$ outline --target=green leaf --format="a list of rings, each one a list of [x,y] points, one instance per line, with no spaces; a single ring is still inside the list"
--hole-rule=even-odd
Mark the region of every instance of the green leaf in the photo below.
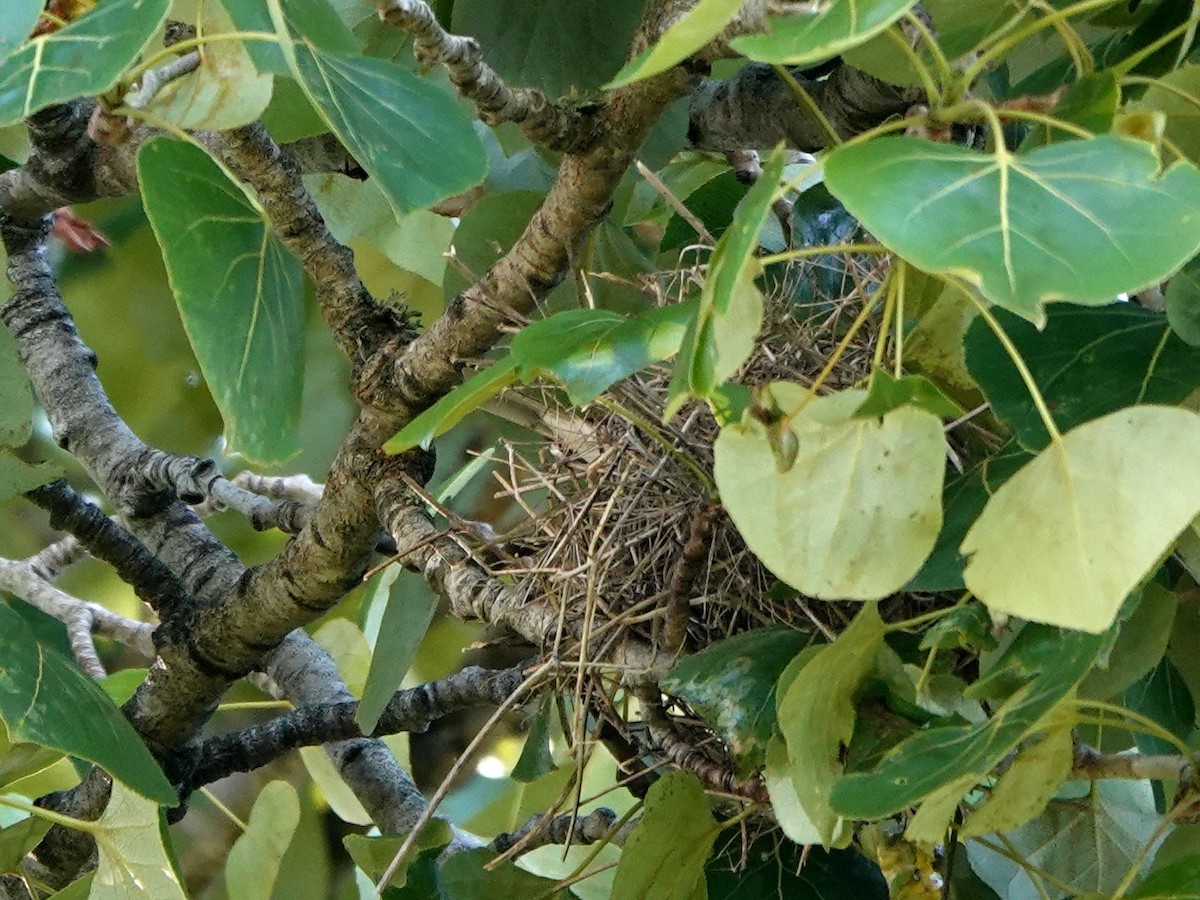
[[[269,74],[259,75],[247,49],[249,42],[217,39],[205,45],[199,67],[193,72],[168,84],[160,90],[146,109],[158,118],[183,129],[226,130],[257,120],[266,108],[272,96],[273,77]],[[200,23],[204,37],[216,37],[236,31],[227,14],[218,3],[208,2],[201,9]]]
[[[1084,677],[1106,641],[1106,637],[1077,632],[1064,634],[1050,627],[1029,625],[1024,629],[1002,659],[993,681],[1019,685],[1003,704],[999,704],[990,718],[976,726],[940,726],[918,732],[889,751],[873,771],[845,775],[831,791],[832,808],[851,819],[878,819],[913,805],[932,793],[969,775],[982,780]],[[976,682],[971,691],[982,690],[988,682]]]
[[[855,413],[855,417],[882,417],[893,410],[908,406],[926,410],[941,418],[955,418],[963,414],[963,409],[946,395],[934,384],[922,375],[910,375],[897,378],[882,369],[877,369],[871,375],[867,397]]]
[[[765,835],[744,848],[740,841],[715,855],[706,866],[707,896],[719,900],[767,900],[772,897],[790,900],[832,900],[839,897],[848,900],[888,900],[888,888],[878,866],[855,849],[825,851],[817,847],[790,846]]]
[[[24,741],[59,750],[97,764],[147,798],[164,805],[175,805],[177,795],[136,732],[100,687],[90,680],[72,661],[42,646],[18,614],[6,605],[0,604],[0,715],[13,742]]]
[[[1167,319],[1173,332],[1192,347],[1200,347],[1200,258],[1194,258],[1170,279],[1165,294]]]
[[[511,778],[524,783],[530,783],[551,771],[555,768],[550,745],[550,725],[554,707],[553,697],[547,695],[534,715],[530,718],[525,741],[521,754],[511,772]]]
[[[785,740],[793,788],[800,806],[825,846],[841,843],[848,837],[842,818],[830,805],[831,792],[844,770],[843,754],[853,735],[856,716],[855,698],[860,688],[876,670],[878,655],[884,651],[885,627],[874,604],[867,604],[833,644],[818,651],[800,671],[779,699],[778,713],[780,730]]]
[[[93,831],[99,851],[99,861],[91,893],[90,900],[140,900],[149,896],[159,900],[185,900],[185,895],[164,844],[165,828],[160,811],[155,805],[114,782],[108,805]]]
[[[362,49],[361,43],[326,0],[279,0],[288,35],[304,34],[316,46],[328,52],[354,55]],[[272,18],[269,0],[221,0],[237,30],[245,32],[278,33]],[[280,44],[257,40],[245,42],[245,49],[260,72],[286,76],[293,74],[288,62],[288,54]]]
[[[389,867],[407,837],[403,835],[397,836],[369,837],[358,835],[348,835],[343,840],[343,844],[353,860],[373,881],[377,881]],[[422,829],[414,844],[414,849],[418,851],[443,848],[451,841],[452,835],[450,825],[442,819],[434,819]],[[397,868],[388,884],[394,887],[403,887],[406,882],[410,863]],[[416,858],[417,852],[409,856],[410,861]]]
[[[1091,891],[1110,898],[1129,870],[1143,862],[1142,851],[1161,822],[1154,809],[1148,782],[1125,780],[1096,781],[1087,795],[1052,801],[1042,816],[1005,835],[1005,847],[1033,871],[1050,871],[1071,890],[1071,897]],[[1038,897],[1033,880],[1042,881],[1018,864],[972,840],[966,845],[972,869],[994,890],[1006,897]]]
[[[747,193],[732,224],[718,242],[711,257],[695,321],[686,332],[671,382],[664,418],[669,420],[689,396],[706,398],[715,387],[733,376],[753,351],[762,324],[763,308],[762,296],[754,282],[763,269],[754,254],[780,180],[786,156],[781,145],[763,165],[761,175]]]
[[[1160,866],[1156,863],[1147,873],[1144,879],[1125,896],[1131,900],[1190,900],[1200,896],[1200,855],[1192,855],[1173,860],[1167,865]]]
[[[794,782],[786,742],[776,733],[768,741],[765,754],[765,765],[762,775],[771,803],[772,811],[784,835],[799,846],[818,845],[822,842],[822,835],[802,805]]]
[[[50,829],[51,823],[44,819],[33,816],[29,816],[0,830],[0,873],[8,873],[17,871],[22,859],[36,846]]]
[[[910,406],[897,409],[876,420],[853,417],[866,395],[861,391],[848,391],[804,403],[808,391],[798,384],[776,383],[767,388],[780,412],[794,414],[789,425],[799,449],[793,466],[783,474],[777,471],[768,427],[751,415],[742,423],[723,427],[715,445],[714,475],[725,507],[752,550],[777,576],[805,594],[824,599],[877,599],[898,590],[916,573],[934,545],[941,525],[941,497],[945,447],[941,423],[933,414]]]
[[[28,464],[7,452],[0,449],[0,504],[24,493],[63,476],[62,470],[52,463]]]
[[[392,564],[379,573],[370,589],[370,604],[386,601],[368,673],[355,719],[365,735],[374,730],[380,716],[404,679],[420,644],[437,610],[438,595],[428,590],[395,590],[394,585],[404,571],[400,564]],[[405,580],[405,584],[411,588],[412,582]]]
[[[49,896],[46,900],[87,900],[91,895],[91,889],[94,881],[95,873],[91,872],[83,877],[78,879],[63,889]]]
[[[1200,384],[1200,352],[1175,336],[1161,314],[1123,303],[1099,308],[1058,306],[1048,309],[1044,328],[1039,329],[1015,315],[998,310],[995,317],[1029,369],[1060,429],[1066,430],[1133,404],[1180,405]],[[994,413],[1008,424],[1022,445],[1036,451],[1046,446],[1050,439],[1029,392],[1008,353],[986,322],[979,318],[968,328],[964,342],[968,370],[984,393]]]
[[[149,670],[145,668],[131,668],[112,673],[97,681],[97,682],[116,705],[121,706],[130,699],[145,680]]]
[[[5,736],[0,742],[0,788],[5,788],[15,782],[48,769],[64,757],[62,752],[49,749],[33,743],[10,742]]]
[[[600,87],[625,61],[627,48],[640,19],[644,4],[643,0],[573,0],[566,2],[529,4],[528,0],[456,0],[452,9],[451,31],[475,37],[486,50],[487,60],[510,83],[540,88],[551,97],[578,96]]]
[[[684,771],[674,771],[657,781],[647,793],[642,817],[624,845],[613,888],[612,900],[641,900],[652,897],[662,900],[693,900],[698,890],[703,890],[704,867],[720,829],[711,812],[705,792],[694,774]]]
[[[1055,722],[1047,733],[1019,751],[1007,769],[1001,774],[983,802],[973,810],[960,831],[960,836],[965,839],[1017,828],[1042,813],[1059,787],[1070,775],[1074,758],[1071,730],[1070,709],[1065,708],[1062,722]]]
[[[925,631],[920,642],[920,649],[955,649],[960,648],[982,650],[996,648],[997,642],[991,632],[992,624],[984,606],[978,603],[968,603],[953,609]]]
[[[463,419],[517,380],[516,361],[510,357],[478,372],[415,418],[383,446],[384,452],[396,455],[417,446],[429,446],[433,439],[447,432]]]
[[[660,73],[676,65],[703,48],[719,34],[741,9],[742,0],[699,0],[684,16],[669,27],[655,44],[626,64],[606,86],[610,89]]]
[[[496,898],[534,898],[550,900],[567,900],[572,897],[571,891],[557,888],[554,880],[543,878],[519,868],[509,860],[495,866],[490,865],[498,855],[484,847],[455,854],[442,865],[438,877],[444,889],[437,895],[452,900],[492,900]]]
[[[262,210],[198,147],[160,137],[143,146],[138,156],[138,175],[148,218],[163,251],[169,278],[188,337],[224,422],[229,448],[258,463],[280,463],[299,451],[297,430],[302,386],[304,305],[300,265],[272,232]]]
[[[1121,694],[1156,669],[1165,654],[1178,607],[1177,595],[1152,581],[1142,589],[1136,605],[1127,621],[1121,623],[1116,642],[1104,666],[1095,667],[1079,688],[1080,696],[1089,699],[1105,700]]]
[[[765,62],[795,65],[826,59],[865,42],[905,15],[915,4],[915,0],[830,0],[819,5],[819,12],[769,17],[765,33],[740,37],[731,42],[734,49],[752,59]]]
[[[943,494],[943,524],[933,549],[919,572],[905,587],[910,591],[951,591],[964,589],[963,572],[966,560],[958,551],[961,543],[994,492],[1034,456],[1011,442],[990,456],[984,458],[970,471],[947,484]]]
[[[1152,84],[1137,102],[1131,105],[1135,108],[1155,110],[1165,113],[1167,118],[1165,136],[1169,140],[1194,162],[1200,159],[1200,65],[1188,64],[1169,72]]]
[[[763,765],[768,741],[775,730],[775,685],[786,666],[812,639],[810,635],[792,628],[770,627],[754,629],[710,645],[697,653],[680,659],[661,681],[663,690],[683,700],[719,732],[739,759],[742,769],[746,770]]]
[[[300,804],[295,788],[285,781],[276,780],[265,785],[256,799],[247,823],[248,827],[238,838],[230,850],[225,864],[225,877],[228,895],[249,900],[270,900],[284,856],[300,821]]]
[[[542,193],[521,190],[487,195],[465,213],[454,235],[453,244],[455,252],[464,270],[481,278],[494,262],[516,242],[544,198]],[[446,272],[443,282],[443,296],[447,305],[472,284],[473,280],[453,265]]]
[[[535,322],[518,333],[512,344],[512,354],[523,380],[528,381],[542,375],[554,377],[564,385],[571,403],[580,406],[588,404],[618,381],[678,351],[687,323],[695,314],[696,304],[688,302],[654,308],[631,318],[602,310],[569,310]]]
[[[979,287],[986,298],[1040,325],[1045,319],[1043,304],[1057,299],[1096,305],[1109,303],[1121,292],[1134,291],[1161,280],[1194,254],[1200,244],[1200,170],[1183,160],[1162,171],[1153,148],[1144,142],[1106,135],[1089,140],[1056,144],[1025,154],[999,150],[989,156],[958,146],[902,137],[888,137],[838,148],[826,160],[826,182],[832,192],[888,247],[926,272],[958,276]]]
[[[1040,453],[994,494],[959,548],[970,559],[963,574],[967,588],[994,611],[1097,633],[1110,627],[1125,598],[1167,552],[1177,537],[1200,511],[1200,477],[1191,477],[1196,449],[1200,444],[1200,416],[1179,408],[1146,406],[1128,408],[1078,427]]]
[[[1196,727],[1196,710],[1193,696],[1179,671],[1170,659],[1162,658],[1154,668],[1126,691],[1122,703],[1128,709],[1156,722],[1169,732],[1182,739],[1188,738]],[[1158,735],[1139,733],[1134,735],[1140,752],[1151,754],[1169,754],[1178,752],[1176,746]]]
[[[396,64],[382,59],[346,56],[324,51],[310,42],[296,45],[297,75],[311,101],[341,142],[383,191],[397,216],[428,207],[481,182],[486,172],[486,154],[474,129],[450,93]]]
[[[677,200],[685,201],[697,190],[715,178],[730,171],[728,164],[707,153],[686,151],[681,153],[656,174]],[[621,224],[628,226],[649,222],[666,226],[676,212],[673,206],[647,181],[637,183]]]
[[[111,87],[161,25],[170,5],[170,0],[105,0],[66,27],[28,42],[0,64],[0,125],[12,124],[47,106],[80,97],[97,95]]]
[[[1120,93],[1114,73],[1110,70],[1081,78],[1070,85],[1056,104],[1051,114],[1054,119],[1071,123],[1095,133],[1103,133],[1111,128],[1120,100]],[[1075,139],[1077,135],[1043,122],[1037,122],[1032,124],[1020,147],[1023,153],[1059,140]]]
[[[12,0],[6,5],[5,15],[0,20],[0,62],[25,41],[31,34],[44,7],[44,0]]]

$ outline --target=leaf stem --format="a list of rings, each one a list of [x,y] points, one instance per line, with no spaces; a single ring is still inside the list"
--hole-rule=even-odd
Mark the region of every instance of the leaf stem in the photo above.
[[[0,806],[12,808],[61,826],[94,834],[100,830],[96,822],[77,819],[29,803],[10,795],[0,794]]]
[[[1130,70],[1178,37],[1193,29],[1200,21],[1200,15],[1194,15],[1149,44],[1113,66],[1112,70],[1119,79],[1126,76]],[[1179,66],[1182,60],[1176,60],[1175,67]],[[1188,47],[1181,48],[1181,53],[1185,53]]]
[[[796,249],[759,257],[759,261],[764,267],[772,264],[823,255],[839,253],[864,253],[885,254],[891,251],[881,244],[856,243],[848,244],[826,245]]]
[[[836,147],[842,143],[842,139],[810,94],[784,66],[775,63],[773,67],[777,74],[787,85],[800,104],[816,122],[825,135],[830,147]]]
[[[915,69],[931,106],[939,105],[943,96],[943,91],[939,89],[930,70],[925,61],[897,28],[891,27],[884,32],[892,42],[899,46]],[[936,43],[926,40],[927,46],[935,47]],[[949,82],[943,81],[943,89],[947,86]]]
[[[1044,398],[1026,363],[1015,345],[987,306],[986,302],[976,297],[974,293],[964,288],[964,292],[975,306],[981,316],[991,329],[1011,359],[1027,389],[1052,442],[1061,445],[1062,435],[1054,421]]]
[[[1175,747],[1194,769],[1195,761],[1192,748],[1184,741],[1154,720],[1141,714],[1120,706],[1103,701],[1091,700],[1077,700],[1076,705],[1078,710],[1090,710],[1124,719],[1128,722],[1135,724],[1142,733],[1159,738]],[[1102,719],[1092,724],[1109,725],[1114,723]]]

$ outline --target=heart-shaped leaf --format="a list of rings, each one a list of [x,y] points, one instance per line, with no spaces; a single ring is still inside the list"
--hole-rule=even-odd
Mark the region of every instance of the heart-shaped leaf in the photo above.
[[[978,286],[986,298],[1040,325],[1045,319],[1043,304],[1056,299],[1096,305],[1110,303],[1120,292],[1135,291],[1163,279],[1200,248],[1200,170],[1183,160],[1162,171],[1153,147],[1140,141],[1106,135],[1089,140],[1060,143],[1017,155],[1002,149],[987,155],[963,147],[893,136],[838,148],[826,160],[826,184],[885,245],[925,271],[958,276]]]
[[[189,144],[161,138],[144,145],[138,157],[138,174],[147,214],[164,255],[170,281],[188,337],[225,424],[229,448],[257,462],[278,463],[290,458],[299,449],[297,431],[302,386],[304,305],[301,270],[299,264],[272,232],[262,210],[245,195],[202,150]]]
[[[896,591],[914,576],[933,547],[941,525],[941,494],[946,455],[941,420],[927,411],[906,405],[877,419],[854,417],[866,396],[864,391],[849,391],[804,403],[808,393],[802,385],[776,382],[768,390],[783,414],[799,409],[790,422],[797,452],[793,466],[782,474],[777,470],[769,427],[753,417],[723,428],[716,442],[714,473],[724,506],[752,550],[779,577],[807,595],[827,599],[876,599]]]
[[[171,4],[171,0],[105,0],[62,29],[32,40],[11,54],[0,66],[0,125],[12,124],[47,106],[82,96],[96,95],[110,88],[160,26]]]
[[[333,54],[304,41],[295,46],[296,73],[308,97],[351,154],[383,190],[398,217],[432,205],[477,184],[486,174],[487,155],[472,125],[449,92],[394,63],[379,58]]]
[[[759,61],[789,65],[798,65],[831,57],[865,42],[905,15],[915,4],[915,0],[830,0],[814,5],[817,11],[770,17],[764,34],[749,35],[734,40],[731,46],[748,57]]]
[[[153,897],[157,900],[186,900],[186,896],[163,841],[166,832],[159,809],[152,803],[127,790],[119,783],[114,783],[109,801],[102,816],[89,831],[94,835],[99,853],[98,865],[89,899],[94,900],[132,900],[143,897]]]
[[[0,17],[0,63],[11,52],[23,43],[30,35],[44,7],[44,0],[11,0],[6,5],[4,17]]]
[[[0,716],[11,740],[34,743],[94,762],[138,792],[160,804],[177,803],[175,792],[135,731],[106,694],[69,659],[41,645],[20,616],[5,604],[0,603]]]
[[[1036,621],[1099,633],[1110,626],[1127,595],[1152,570],[1186,526],[1200,513],[1200,476],[1194,465],[1200,442],[1200,416],[1180,408],[1141,406],[1127,408],[1079,426],[1044,450],[995,492],[962,543],[961,552],[970,557],[963,575],[967,588],[993,610]]]
[[[228,894],[249,900],[270,900],[280,871],[281,863],[300,821],[300,803],[295,789],[286,781],[277,780],[268,783],[260,792],[251,811],[246,830],[239,836],[230,849],[225,868],[225,875]]]

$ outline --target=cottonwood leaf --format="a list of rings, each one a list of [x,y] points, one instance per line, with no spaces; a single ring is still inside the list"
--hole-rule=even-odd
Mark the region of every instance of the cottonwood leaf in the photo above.
[[[333,813],[345,822],[355,825],[368,826],[373,825],[373,820],[353,791],[347,784],[323,748],[319,747],[302,747],[300,751],[300,757],[316,788]]]
[[[160,137],[143,146],[138,156],[138,175],[148,218],[161,247],[184,327],[223,420],[230,449],[258,463],[280,463],[300,450],[297,431],[302,387],[304,305],[300,265],[274,234],[262,210],[198,147]]]
[[[818,12],[769,17],[763,33],[740,37],[731,42],[734,49],[754,60],[789,65],[798,65],[835,56],[870,39],[906,14],[915,4],[915,0],[829,0],[818,4]]]
[[[689,325],[671,379],[664,420],[670,419],[690,396],[705,398],[720,384],[733,376],[753,351],[762,324],[763,300],[754,280],[763,270],[754,254],[783,170],[785,154],[781,145],[764,164],[761,175],[745,196],[732,223],[718,242],[711,257],[695,320]]]
[[[398,454],[417,446],[428,447],[434,439],[447,432],[466,417],[515,382],[518,378],[516,361],[510,357],[479,371],[412,420],[384,445],[384,452],[391,454]]]
[[[1165,137],[1194,161],[1200,160],[1200,110],[1195,102],[1200,95],[1200,65],[1188,64],[1174,69],[1152,83],[1137,103],[1131,104],[1134,108],[1156,110],[1167,114]]]
[[[742,0],[699,0],[684,16],[669,27],[655,44],[625,65],[606,87],[611,89],[631,82],[644,79],[667,70],[703,48],[721,32],[742,7]]]
[[[1175,334],[1192,347],[1200,347],[1200,259],[1194,258],[1169,280],[1165,294],[1167,320]]]
[[[477,184],[486,174],[487,156],[474,129],[449,92],[392,62],[380,59],[327,52],[309,40],[295,45],[296,74],[311,101],[346,148],[383,191],[397,216],[430,206]]]
[[[877,599],[900,589],[918,570],[936,542],[941,524],[941,495],[946,456],[941,420],[925,410],[904,406],[876,419],[854,417],[866,396],[864,391],[847,391],[803,404],[808,394],[802,385],[775,382],[768,389],[783,414],[799,409],[790,422],[798,453],[789,471],[778,472],[768,426],[753,417],[723,428],[715,444],[714,476],[724,505],[751,549],[776,576],[808,595],[825,599]]]
[[[0,830],[0,873],[16,872],[22,860],[41,840],[49,830],[52,823],[32,815]]]
[[[685,701],[723,736],[745,771],[764,763],[767,744],[776,728],[775,685],[786,666],[812,639],[811,635],[793,628],[772,627],[754,629],[712,644],[700,651],[679,660],[661,682],[663,690]]]
[[[1067,635],[1047,626],[1027,625],[1002,658],[992,677],[992,685],[1001,682],[1010,689],[1002,704],[997,704],[991,717],[977,725],[931,727],[913,734],[887,752],[873,770],[846,775],[833,788],[829,798],[833,809],[850,819],[879,819],[915,804],[935,792],[972,774],[977,782],[993,770],[1085,676],[1109,638],[1076,631]],[[966,694],[973,700],[990,687],[989,682],[976,682]],[[813,703],[823,702],[817,692]]]
[[[40,643],[18,613],[0,603],[0,714],[11,740],[39,744],[93,762],[156,803],[173,805],[178,801],[175,792],[133,728],[101,688],[88,678],[72,661]]]
[[[629,317],[603,310],[569,310],[535,322],[523,329],[513,340],[512,353],[521,376],[527,382],[542,376],[552,377],[562,383],[572,404],[582,407],[594,400],[615,383],[655,362],[668,358],[678,351],[689,319],[695,314],[696,303],[688,302],[660,307]]]
[[[613,886],[613,900],[642,900],[651,896],[663,900],[692,900],[703,887],[704,870],[720,828],[713,816],[703,788],[695,775],[685,771],[677,771],[664,776],[652,786],[647,794],[641,819],[624,845]]]
[[[965,586],[994,612],[1099,633],[1110,626],[1127,595],[1147,575],[1200,510],[1200,475],[1194,472],[1195,451],[1200,445],[1200,416],[1180,408],[1145,406],[1131,407],[1084,424],[1048,447],[995,492],[960,546],[961,552],[969,558],[964,573]]]
[[[1120,292],[1135,291],[1163,279],[1200,248],[1200,170],[1183,160],[1163,170],[1152,146],[1140,141],[1106,135],[1013,154],[1001,148],[989,155],[958,146],[903,137],[888,137],[835,149],[826,160],[826,184],[881,242],[915,265],[932,273],[958,276],[977,286],[985,297],[1041,326],[1045,319],[1043,304],[1057,299],[1095,305],[1110,303]]]
[[[1045,326],[1040,329],[1013,314],[998,310],[994,316],[1028,368],[1059,428],[1065,431],[1103,415],[1136,404],[1178,405],[1200,386],[1200,351],[1177,337],[1161,314],[1125,303],[1096,308],[1060,305],[1047,309]],[[963,343],[968,370],[985,395],[993,413],[1009,425],[1022,445],[1037,451],[1051,440],[1027,386],[1000,340],[984,320],[978,319],[968,329]]]
[[[1072,891],[1072,896],[1089,892],[1111,898],[1130,868],[1144,862],[1143,851],[1161,823],[1155,811],[1149,782],[1129,780],[1096,781],[1084,797],[1053,800],[1041,816],[1005,835],[1005,847],[1035,871],[1049,871]],[[1010,900],[1034,900],[1045,895],[1039,879],[1023,866],[971,840],[966,846],[972,869],[994,890]]]
[[[199,67],[193,72],[166,85],[146,108],[158,118],[184,129],[226,130],[247,124],[259,118],[269,103],[272,95],[273,77],[269,74],[259,74],[245,45],[242,41],[217,39],[204,46]],[[218,2],[208,2],[203,6],[200,21],[202,34],[206,37],[215,37],[236,31],[228,15]]]
[[[737,841],[718,851],[706,866],[707,896],[716,900],[766,900],[771,897],[789,900],[889,900],[888,885],[877,864],[856,849],[824,851],[818,847],[789,845],[770,835],[764,835],[746,846]]]
[[[6,6],[4,17],[0,17],[0,63],[29,37],[44,7],[44,0],[11,0]]]
[[[822,841],[822,834],[804,809],[793,780],[787,745],[779,735],[772,735],[767,744],[765,755],[765,764],[762,775],[771,803],[772,811],[784,834],[793,842],[800,846],[819,845]]]
[[[625,61],[626,50],[638,24],[644,7],[644,0],[574,0],[568,3],[530,3],[526,0],[455,0],[450,29],[457,34],[470,34],[487,50],[487,62],[511,83],[541,88],[549,97],[578,96],[600,87]]]
[[[356,865],[366,873],[373,881],[377,881],[390,866],[408,836],[388,836],[372,837],[360,835],[348,835],[343,840],[343,844]],[[403,887],[406,883],[409,869],[421,851],[439,850],[449,844],[453,836],[450,825],[443,820],[434,819],[423,828],[414,842],[414,852],[407,861],[396,869],[388,883],[391,887]]]
[[[834,643],[817,651],[782,692],[778,702],[778,725],[786,744],[789,770],[796,799],[808,821],[825,847],[842,842],[846,836],[843,820],[830,804],[831,791],[844,772],[844,752],[853,737],[856,716],[855,697],[862,685],[877,670],[877,659],[884,646],[885,627],[874,604],[867,604]],[[798,820],[791,826],[803,833],[803,820]]]
[[[405,570],[399,564],[393,564],[380,572],[371,588],[369,604],[385,603],[384,609],[355,721],[365,735],[375,730],[379,718],[402,683],[420,644],[437,610],[439,596],[431,590],[413,589],[411,580],[402,582],[409,590],[396,590],[394,586]]]
[[[243,900],[270,900],[280,869],[283,857],[288,848],[300,820],[300,804],[295,788],[285,781],[275,780],[264,786],[256,799],[247,823],[248,827],[237,839],[230,850],[225,864],[225,877],[228,895]]]
[[[19,355],[16,343],[6,328],[0,331],[0,448],[16,448],[26,444],[32,433],[32,418],[34,410],[34,400],[29,380]]]
[[[113,782],[111,795],[104,813],[92,830],[99,850],[99,861],[89,900],[140,900],[149,896],[159,900],[185,900],[186,896],[164,843],[165,829],[158,806],[128,790],[118,782]]]
[[[80,97],[99,94],[111,88],[165,19],[171,0],[105,0],[62,29],[33,39],[18,49],[0,64],[0,125],[12,124],[47,106]]]

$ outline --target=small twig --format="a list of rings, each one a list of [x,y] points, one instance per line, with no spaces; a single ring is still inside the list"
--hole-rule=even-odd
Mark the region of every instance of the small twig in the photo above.
[[[636,160],[635,165],[638,172],[651,186],[693,229],[705,244],[709,247],[715,246],[716,240],[701,219],[697,216],[680,200],[663,180],[640,160]]]
[[[74,612],[67,623],[68,639],[75,659],[87,674],[96,680],[106,677],[108,673],[97,653],[93,639],[94,614],[87,605],[80,605]]]
[[[514,832],[498,834],[493,840],[491,846],[497,852],[506,854],[515,849],[518,853],[527,853],[542,846],[566,843],[568,834],[574,825],[572,840],[576,844],[589,845],[607,838],[617,820],[617,814],[609,808],[601,807],[584,816],[576,816],[569,813],[547,818],[542,814],[536,814]]]
[[[25,563],[41,578],[49,582],[55,581],[64,570],[87,556],[87,550],[72,534],[67,536],[49,545],[42,550],[26,559]]]
[[[673,572],[669,589],[665,620],[664,639],[667,652],[677,655],[686,649],[687,631],[690,622],[690,598],[694,584],[704,568],[709,555],[713,524],[719,509],[715,503],[703,503],[694,511],[689,528],[689,536]]]
[[[145,109],[154,99],[161,90],[174,81],[198,69],[202,61],[200,52],[196,50],[185,54],[158,68],[146,71],[141,77],[137,88],[127,93],[122,101],[125,106],[138,110]]]

